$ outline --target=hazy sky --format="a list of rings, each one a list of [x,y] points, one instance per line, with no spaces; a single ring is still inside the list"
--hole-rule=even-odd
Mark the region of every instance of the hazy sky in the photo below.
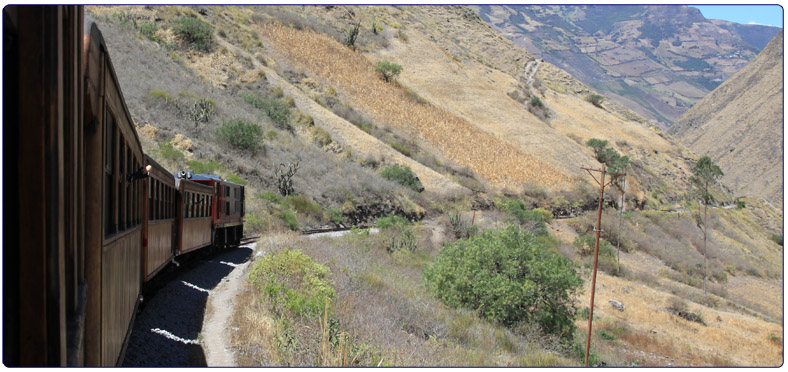
[[[757,24],[783,27],[783,8],[778,5],[693,5],[692,7],[698,8],[706,19],[720,19],[742,24],[748,24],[752,23]]]

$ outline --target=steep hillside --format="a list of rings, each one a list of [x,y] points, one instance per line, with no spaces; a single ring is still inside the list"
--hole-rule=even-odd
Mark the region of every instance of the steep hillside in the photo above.
[[[782,237],[780,213],[756,199],[745,198],[746,208],[710,208],[708,248],[697,226],[698,206],[689,183],[691,167],[698,155],[613,99],[594,100],[595,90],[553,64],[539,60],[498,33],[467,6],[99,6],[86,8],[99,22],[145,151],[170,169],[199,168],[248,185],[245,229],[263,234],[251,266],[269,265],[248,278],[253,283],[276,274],[275,285],[286,292],[250,284],[238,298],[230,334],[237,365],[322,366],[576,366],[582,364],[592,257],[587,246],[596,218],[598,188],[582,167],[600,167],[587,141],[594,138],[608,141],[612,148],[631,159],[626,184],[606,189],[592,350],[593,364],[624,366],[775,366],[782,361]],[[456,307],[425,288],[425,271],[451,243],[481,242],[508,227],[528,235],[535,252],[549,254],[581,277],[583,293],[566,294],[568,315],[578,331],[555,334],[531,321],[511,325],[485,316],[479,307]],[[343,238],[308,239],[292,232],[323,226],[374,225],[379,233],[356,228]],[[293,194],[283,196],[278,184],[281,169],[300,164],[293,179]],[[401,73],[387,82],[375,68],[379,61],[402,65]],[[724,203],[734,199],[722,186],[711,191]],[[420,179],[424,192],[410,183],[415,180],[400,166],[408,166]],[[606,304],[610,298],[626,302],[623,313]],[[616,213],[626,188],[626,213]],[[331,299],[304,300],[315,293],[325,293]],[[237,125],[251,129],[226,135]],[[472,282],[468,274],[457,281]]]
[[[591,6],[478,6],[477,10],[484,20],[533,54],[566,70],[579,79],[605,94],[615,98],[642,115],[669,126],[685,111],[718,85],[730,77],[747,64],[765,45],[764,38],[771,38],[780,28],[754,25],[736,25],[728,22],[705,19],[697,9],[684,6],[623,6],[613,5]]]
[[[338,43],[327,39],[311,45],[319,36],[312,36],[309,31],[274,22],[261,33],[274,51],[284,57],[279,63],[325,82],[355,106],[361,106],[384,127],[412,131],[425,146],[434,148],[459,165],[469,167],[494,186],[517,190],[528,184],[538,184],[555,191],[572,190],[592,182],[580,167],[596,165],[592,151],[583,143],[592,137],[608,140],[620,151],[634,160],[634,172],[641,174],[631,186],[631,196],[639,205],[653,199],[652,194],[659,193],[665,203],[680,203],[688,185],[688,152],[653,128],[647,127],[637,115],[611,101],[599,108],[584,100],[594,91],[555,66],[537,61],[525,51],[502,37],[466,7],[339,7],[329,8],[313,6],[294,9],[310,20],[319,19],[330,27],[341,30],[357,20],[363,25],[384,25],[380,34],[391,35],[386,47],[376,44],[358,46],[371,61],[388,60],[403,66],[403,71],[397,80],[407,91],[415,92],[426,104],[415,104],[408,100],[397,102],[394,93],[387,94],[391,101],[385,104],[386,111],[365,101],[371,96],[360,91],[380,82],[361,83],[360,72],[372,73],[374,63],[356,64],[356,56]],[[439,119],[419,118],[424,110],[450,115]],[[333,44],[332,53],[307,53],[315,48],[328,48]],[[456,136],[467,130],[473,139],[461,140]],[[535,97],[543,109],[535,110],[530,98]],[[482,138],[497,141],[498,145],[482,145]],[[459,130],[443,129],[436,133],[424,131],[438,129],[442,125]],[[346,66],[355,66],[350,75],[344,74]],[[367,28],[359,40],[372,34]],[[350,8],[354,17],[348,18]]]
[[[781,31],[750,64],[724,83],[684,114],[669,131],[697,154],[707,154],[722,167],[725,173],[722,181],[738,195],[765,198],[779,205],[783,203],[784,111],[784,79],[783,32]]]

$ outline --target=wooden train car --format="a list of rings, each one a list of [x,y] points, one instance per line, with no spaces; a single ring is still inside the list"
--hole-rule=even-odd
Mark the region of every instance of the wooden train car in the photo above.
[[[167,170],[146,154],[144,161],[152,166],[146,186],[147,203],[145,207],[143,225],[143,273],[145,281],[149,281],[163,268],[169,263],[174,256],[174,249],[176,241],[176,186],[175,177]]]
[[[243,232],[243,224],[245,192],[244,186],[222,179],[218,176],[207,174],[197,174],[191,176],[190,180],[210,186],[215,189],[213,200],[213,208],[211,209],[212,225],[214,232],[214,237],[213,241],[215,246],[222,247],[237,246],[240,242]]]
[[[19,215],[18,225],[6,226],[6,237],[19,237],[20,245],[15,250],[4,240],[4,283],[17,283],[18,288],[4,285],[4,361],[7,365],[115,365],[122,356],[124,343],[132,322],[141,285],[142,207],[144,183],[130,176],[143,166],[143,154],[101,34],[94,23],[83,19],[81,7],[8,6],[4,11],[4,38],[14,40],[4,48],[4,60],[15,61],[4,70],[6,97],[16,97],[5,106],[13,111],[4,118],[4,134],[19,141],[18,153],[5,159],[17,159],[11,170],[17,182],[14,192],[19,201],[3,210],[5,215]]]
[[[198,183],[185,179],[176,179],[176,187],[178,191],[176,199],[176,207],[177,211],[176,222],[177,240],[175,254],[181,255],[197,249],[212,245],[212,235],[210,210],[212,203],[213,188],[209,186]]]
[[[86,186],[81,178],[85,171],[85,162],[81,99],[83,88],[80,68],[82,64],[82,9],[78,7],[10,6],[3,8],[3,172],[4,178],[3,215],[3,363],[7,366],[52,366],[81,363],[84,359],[85,343],[84,322],[89,293],[87,284],[89,273],[86,256],[96,252],[84,246]]]
[[[112,366],[121,364],[144,282],[154,277],[173,257],[210,245],[214,239],[214,216],[217,200],[233,205],[225,217],[243,216],[243,188],[217,199],[216,191],[226,189],[185,180],[177,180],[150,157],[144,155],[103,38],[95,23],[84,17],[81,6],[9,6],[3,8],[3,136],[4,213],[3,234],[3,365],[8,366]],[[226,218],[240,240],[241,226]]]

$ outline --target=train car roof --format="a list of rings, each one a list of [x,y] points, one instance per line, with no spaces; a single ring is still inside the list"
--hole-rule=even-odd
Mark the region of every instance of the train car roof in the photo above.
[[[202,174],[193,174],[190,178],[186,178],[193,181],[204,181],[209,180],[216,181],[239,186],[243,186],[243,185],[230,181],[223,179],[219,176],[211,174],[204,173]],[[178,173],[173,175],[178,179]]]

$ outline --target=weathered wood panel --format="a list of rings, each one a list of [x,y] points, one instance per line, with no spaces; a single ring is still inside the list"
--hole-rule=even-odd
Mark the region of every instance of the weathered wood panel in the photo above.
[[[114,366],[117,361],[132,320],[140,290],[141,283],[139,275],[141,271],[141,228],[138,227],[122,234],[103,247],[102,258],[101,332],[101,366]]]
[[[203,217],[201,218],[190,218],[184,219],[183,228],[181,238],[181,254],[188,252],[192,250],[204,247],[211,244],[211,217]]]
[[[172,257],[173,253],[173,237],[174,219],[148,221],[148,233],[147,237],[148,243],[147,253],[145,258],[146,262],[146,281],[153,277]]]

